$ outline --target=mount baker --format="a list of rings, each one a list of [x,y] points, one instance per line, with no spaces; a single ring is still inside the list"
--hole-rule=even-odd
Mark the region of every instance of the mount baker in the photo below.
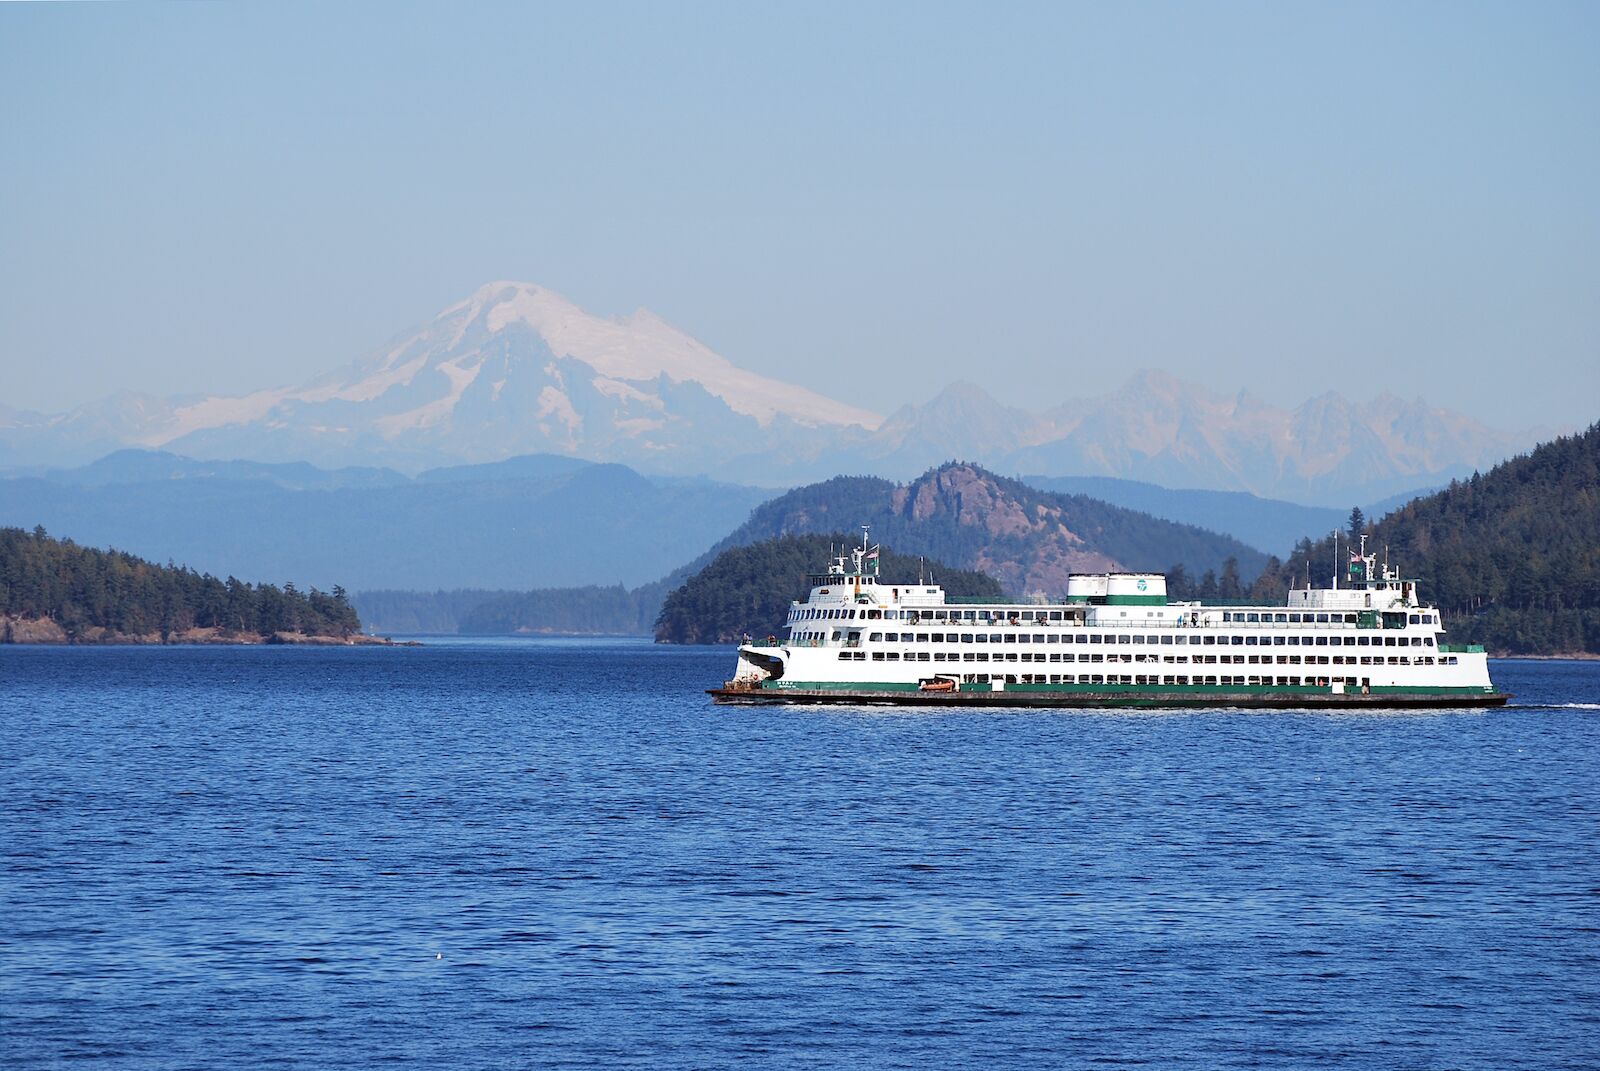
[[[1531,434],[1505,434],[1453,413],[1385,396],[1360,406],[1330,392],[1289,411],[1249,396],[1218,394],[1148,370],[1105,398],[1071,403],[1037,414],[1002,406],[977,384],[954,384],[924,405],[901,407],[889,417],[748,371],[645,309],[617,319],[597,318],[549,289],[525,283],[495,281],[367,357],[302,385],[232,397],[164,398],[126,392],[57,416],[0,409],[0,466],[77,464],[126,446],[168,449],[191,457],[388,465],[411,470],[543,452],[620,463],[663,474],[705,474],[769,486],[798,483],[845,471],[904,477],[958,456],[1004,471],[1113,476],[1308,500],[1356,501],[1436,483],[1493,463],[1533,442]]]

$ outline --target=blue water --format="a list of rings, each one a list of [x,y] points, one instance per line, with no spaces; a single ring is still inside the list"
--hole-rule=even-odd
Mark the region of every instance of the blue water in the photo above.
[[[712,707],[700,691],[731,671],[729,651],[523,640],[394,650],[0,648],[0,1064],[5,1067],[652,1068],[727,1067],[1596,1068],[1600,1051],[1600,664],[1499,662],[1495,680],[1520,696],[1510,710],[1389,714],[1019,712],[982,714]]]

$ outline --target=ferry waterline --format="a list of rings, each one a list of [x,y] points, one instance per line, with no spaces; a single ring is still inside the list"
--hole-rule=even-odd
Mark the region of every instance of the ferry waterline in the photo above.
[[[834,558],[826,571],[809,576],[810,596],[790,607],[784,638],[740,645],[735,677],[708,693],[720,704],[806,703],[1034,707],[1132,707],[1359,708],[1499,706],[1511,699],[1492,684],[1483,647],[1447,644],[1439,610],[1419,603],[1416,583],[1385,567],[1375,576],[1376,559],[1363,548],[1350,554],[1346,585],[1290,590],[1284,607],[1238,606],[1169,601],[1164,575],[1152,573],[1074,574],[1059,602],[976,602],[947,598],[937,583],[887,584],[878,574],[878,553],[864,538],[862,545]]]

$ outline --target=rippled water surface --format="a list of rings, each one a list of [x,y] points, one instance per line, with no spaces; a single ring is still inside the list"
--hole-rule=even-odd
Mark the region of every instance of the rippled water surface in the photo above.
[[[731,670],[730,651],[550,641],[436,645],[410,650],[0,649],[0,1066],[33,1067],[722,1067],[1595,1068],[1600,1057],[1600,665],[1498,662],[1494,674],[1520,705],[1501,711],[1386,714],[1020,712],[968,714],[712,707],[701,692]]]

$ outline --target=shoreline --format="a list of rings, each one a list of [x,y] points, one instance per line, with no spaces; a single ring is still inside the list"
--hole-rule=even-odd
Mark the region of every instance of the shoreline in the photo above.
[[[0,617],[0,645],[35,646],[301,646],[336,647],[373,646],[390,647],[420,647],[422,642],[414,640],[398,641],[385,637],[359,633],[348,636],[320,635],[282,631],[273,633],[235,632],[214,628],[195,628],[163,634],[159,631],[133,634],[121,633],[97,625],[73,635],[52,619]]]

